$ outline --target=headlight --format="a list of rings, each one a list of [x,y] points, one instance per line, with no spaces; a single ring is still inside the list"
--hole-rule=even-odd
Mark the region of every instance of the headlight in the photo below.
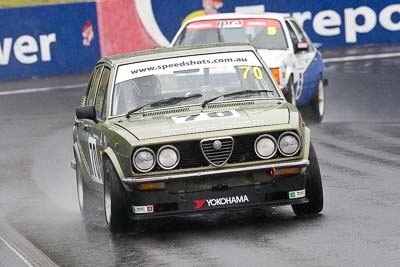
[[[279,150],[283,156],[292,156],[294,155],[299,151],[300,147],[300,139],[296,133],[292,132],[285,132],[280,136],[278,141],[279,145]]]
[[[134,153],[133,158],[133,163],[136,169],[142,172],[147,172],[153,169],[155,165],[156,161],[154,152],[151,149],[147,148],[140,148]]]
[[[169,145],[165,145],[158,150],[157,157],[157,161],[160,167],[167,170],[175,168],[178,164],[180,159],[179,151],[173,146]]]
[[[260,158],[264,159],[268,159],[274,156],[277,150],[277,146],[275,138],[272,136],[266,134],[258,137],[255,142],[254,147],[256,153]]]

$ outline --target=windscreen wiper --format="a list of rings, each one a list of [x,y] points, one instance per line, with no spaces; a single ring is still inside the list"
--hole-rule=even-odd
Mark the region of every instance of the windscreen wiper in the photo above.
[[[194,95],[175,97],[170,97],[159,100],[154,102],[148,103],[131,110],[127,112],[126,117],[129,118],[131,114],[135,113],[137,111],[142,109],[147,106],[153,107],[157,107],[165,105],[175,104],[185,100],[193,98],[197,98],[202,97],[202,94],[192,94]]]
[[[210,99],[206,100],[202,103],[202,105],[203,109],[206,105],[207,104],[216,100],[222,97],[227,97],[239,95],[251,94],[268,93],[273,93],[276,91],[268,90],[241,90],[243,91],[239,91],[231,93],[224,94],[214,97]]]

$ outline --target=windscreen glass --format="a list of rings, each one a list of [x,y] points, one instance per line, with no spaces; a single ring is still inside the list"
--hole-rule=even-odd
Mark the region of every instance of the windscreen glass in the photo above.
[[[118,67],[114,86],[112,102],[112,116],[124,114],[133,109],[146,105],[145,110],[169,106],[192,105],[200,104],[211,98],[225,94],[246,90],[270,90],[266,92],[243,94],[232,96],[222,97],[217,101],[226,101],[252,98],[279,98],[274,84],[254,52],[244,52],[220,53],[161,59],[137,63],[122,65]],[[152,104],[161,99],[162,103]],[[166,101],[170,98],[181,98]]]
[[[270,49],[283,50],[288,48],[285,36],[281,24],[278,20],[270,19],[260,19],[218,20],[200,21],[194,22],[187,25],[180,35],[175,44],[175,46],[179,46],[214,43],[248,43],[259,49]]]

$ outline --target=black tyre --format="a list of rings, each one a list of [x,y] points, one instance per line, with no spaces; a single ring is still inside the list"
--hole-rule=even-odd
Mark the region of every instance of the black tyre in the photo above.
[[[306,215],[311,215],[316,214],[322,211],[323,207],[323,190],[321,177],[317,155],[311,143],[310,148],[310,154],[309,158],[310,164],[307,169],[306,178],[306,196],[309,200],[309,203],[292,205],[292,208],[295,214],[299,216]]]
[[[315,91],[314,96],[311,102],[307,105],[306,105],[304,110],[306,114],[305,113],[307,119],[311,122],[319,123],[323,120],[325,113],[325,89],[324,82],[321,76],[320,76],[317,82]]]
[[[113,165],[110,160],[106,160],[104,167],[104,203],[105,217],[107,225],[110,231],[114,233],[120,232],[126,230],[128,225],[128,204],[125,190],[122,185],[120,180],[115,170]]]
[[[81,166],[80,167],[79,161],[76,161],[76,175],[77,189],[78,201],[81,214],[84,219],[89,219],[91,216],[93,212],[93,194],[94,194],[90,188],[88,186],[83,177]]]

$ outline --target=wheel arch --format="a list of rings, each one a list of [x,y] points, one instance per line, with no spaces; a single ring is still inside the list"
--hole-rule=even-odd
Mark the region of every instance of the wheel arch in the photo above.
[[[113,150],[109,147],[103,151],[103,165],[107,159],[110,160],[119,178],[120,179],[124,177],[125,177],[123,172],[116,155],[115,154]]]
[[[307,127],[305,127],[304,132],[303,139],[304,137],[304,145],[303,150],[304,148],[303,158],[309,160],[310,153],[311,139],[310,129]]]

